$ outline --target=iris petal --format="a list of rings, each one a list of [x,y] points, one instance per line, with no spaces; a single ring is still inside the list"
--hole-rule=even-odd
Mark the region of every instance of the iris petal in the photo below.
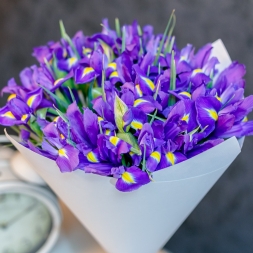
[[[150,179],[147,173],[143,171],[139,168],[134,166],[131,167],[126,169],[126,170],[117,181],[116,184],[116,188],[121,191],[125,192],[129,192],[135,190],[136,190],[142,186],[150,182]]]

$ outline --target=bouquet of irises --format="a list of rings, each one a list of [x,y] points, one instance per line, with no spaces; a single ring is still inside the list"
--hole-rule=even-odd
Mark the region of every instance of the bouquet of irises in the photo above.
[[[22,145],[37,153],[55,160],[61,172],[69,172],[79,169],[85,172],[117,178],[116,188],[121,191],[132,191],[152,181],[152,174],[197,155],[219,144],[232,136],[239,138],[253,134],[253,121],[247,121],[247,115],[253,108],[253,96],[244,97],[245,75],[245,66],[235,61],[219,74],[216,67],[219,63],[217,58],[211,56],[213,45],[207,44],[195,53],[192,45],[188,45],[182,49],[178,49],[173,32],[175,24],[175,16],[173,12],[163,35],[154,35],[152,26],[148,25],[141,28],[137,22],[121,27],[118,19],[115,20],[115,30],[110,28],[106,19],[102,23],[102,32],[87,37],[80,31],[71,39],[67,34],[61,21],[60,25],[62,39],[57,42],[50,42],[44,46],[36,47],[32,55],[38,60],[39,66],[32,66],[23,70],[20,74],[21,85],[17,85],[14,79],[10,79],[7,86],[3,88],[2,93],[10,93],[7,104],[0,109],[0,125],[11,126],[20,135]]]

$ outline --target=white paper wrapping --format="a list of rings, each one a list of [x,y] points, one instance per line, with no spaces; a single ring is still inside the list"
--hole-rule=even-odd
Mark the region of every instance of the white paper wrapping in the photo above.
[[[231,138],[211,149],[199,155],[181,163],[171,167],[154,173],[154,182],[144,186],[136,191],[128,193],[120,192],[116,190],[111,178],[90,174],[86,174],[82,171],[75,171],[71,173],[61,173],[58,168],[55,162],[39,155],[25,148],[7,134],[7,136],[14,145],[33,166],[36,171],[65,203],[87,229],[96,239],[108,253],[156,253],[169,239],[201,200],[242,150],[236,138]],[[230,63],[231,61],[221,41],[214,42],[214,52],[218,52],[218,57],[221,63],[220,71]]]

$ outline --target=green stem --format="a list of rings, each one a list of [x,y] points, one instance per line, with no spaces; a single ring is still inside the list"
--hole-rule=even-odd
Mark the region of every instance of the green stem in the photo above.
[[[142,34],[142,30],[140,26],[139,25],[137,26],[138,32],[140,45],[140,49],[139,54],[140,56],[143,55],[144,52],[143,51]]]
[[[10,128],[15,132],[18,134],[20,134],[20,131],[18,127],[16,126],[11,126]]]
[[[121,35],[120,22],[118,18],[115,19],[115,24],[116,32],[118,37],[121,37]]]
[[[76,101],[73,93],[70,87],[68,87],[70,94],[72,102]]]
[[[100,129],[100,134],[103,134],[103,132],[101,124],[99,120],[98,119],[99,131]]]
[[[168,53],[171,53],[172,52],[173,44],[174,46],[175,37],[173,36],[169,44],[168,49]]]
[[[156,117],[157,113],[157,108],[152,116],[151,121],[150,119],[150,124],[151,126],[153,122]]]
[[[161,118],[157,116],[151,115],[153,114],[147,114],[148,116],[153,117],[154,116],[154,118],[159,120],[163,122],[167,121],[166,120],[166,119]]]
[[[146,171],[146,146],[144,143],[144,149],[143,160],[142,167],[142,171]]]
[[[105,72],[103,69],[102,74],[102,86],[101,84],[102,88],[102,97],[105,102],[106,102],[106,96],[104,84],[105,82]]]
[[[176,86],[176,69],[174,57],[174,49],[171,54],[171,58],[170,75],[170,90],[175,90]],[[169,106],[174,105],[175,103],[175,97],[171,94],[170,93],[169,102]]]
[[[59,21],[60,25],[60,29],[62,38],[66,40],[72,49],[78,59],[80,59],[80,56],[73,43],[71,39],[66,32],[64,25],[62,20]]]
[[[165,53],[168,53],[169,51],[170,46],[171,48],[171,37],[175,27],[176,23],[176,18],[175,14],[173,14],[173,18],[172,25],[168,34],[167,45],[165,51]]]
[[[169,29],[171,22],[172,19],[174,15],[175,10],[173,10],[168,22],[162,38],[162,42],[161,40],[160,45],[158,51],[158,52],[155,59],[154,64],[157,65],[158,61],[164,45],[165,39]]]
[[[125,26],[123,26],[122,31],[123,29],[122,40],[122,48],[121,52],[123,53],[125,51],[126,43],[126,33]]]
[[[151,75],[150,74],[150,70],[151,66],[149,64],[147,72],[147,76]]]

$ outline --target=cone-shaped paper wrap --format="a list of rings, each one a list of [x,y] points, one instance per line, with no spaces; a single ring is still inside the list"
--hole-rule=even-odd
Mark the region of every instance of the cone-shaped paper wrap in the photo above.
[[[236,138],[232,138],[205,152],[188,160],[166,169],[158,171],[153,174],[155,182],[149,184],[142,187],[136,191],[128,193],[123,193],[116,190],[113,184],[113,179],[91,174],[86,174],[82,171],[78,170],[71,173],[61,173],[58,168],[55,162],[39,155],[27,149],[8,136],[12,142],[23,155],[34,167],[37,172],[66,204],[81,222],[103,247],[109,253],[156,253],[167,241],[210,189],[241,151],[240,147]],[[213,52],[213,56],[218,56],[220,63],[219,71],[221,71],[230,64],[231,61],[221,41],[219,40],[213,44],[214,48]]]
[[[136,191],[129,193],[125,193],[119,192],[111,182],[111,178],[90,174],[86,174],[82,171],[77,171],[70,173],[61,173],[58,168],[55,162],[39,155],[27,149],[8,136],[14,145],[33,166],[38,173],[67,205],[81,222],[105,249],[109,253],[156,253],[167,241],[191,212],[228,167],[240,152],[240,147],[236,138],[232,138],[201,154],[186,161],[169,168],[154,173],[154,182],[144,186]]]

